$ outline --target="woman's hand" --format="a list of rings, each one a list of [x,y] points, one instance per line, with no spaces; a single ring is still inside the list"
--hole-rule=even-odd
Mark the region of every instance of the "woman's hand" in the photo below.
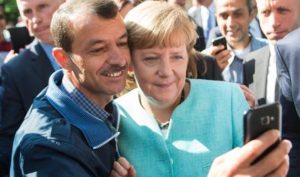
[[[242,147],[234,149],[221,156],[217,157],[214,161],[212,165],[208,177],[240,177],[245,176],[266,177],[285,177],[287,174],[289,166],[289,159],[288,154],[291,148],[291,143],[287,140],[281,141],[279,145],[263,158],[256,163],[251,165],[251,163],[269,147],[278,140],[280,132],[276,130],[270,130],[262,135],[256,139],[251,141]]]

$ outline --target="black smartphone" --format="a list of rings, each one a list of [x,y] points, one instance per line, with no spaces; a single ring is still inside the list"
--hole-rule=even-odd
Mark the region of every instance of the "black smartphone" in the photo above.
[[[13,28],[9,28],[8,30],[10,34],[11,42],[12,42],[13,50],[17,53],[19,53],[19,50],[22,48],[24,48],[33,41],[34,38],[30,36],[30,35],[27,28],[25,27],[11,27]]]
[[[227,49],[227,42],[225,37],[223,36],[222,36],[215,38],[212,42],[213,46],[223,45],[224,47],[224,49],[222,51]],[[221,52],[220,50],[219,52]]]
[[[267,104],[255,107],[248,110],[244,115],[244,144],[256,138],[265,132],[272,129],[276,129],[280,131],[281,133],[281,107],[280,103],[274,102],[276,103]],[[265,152],[252,162],[252,164],[256,163],[258,161],[264,156],[270,152],[274,148],[278,145],[281,139],[278,139],[278,141],[268,148]]]

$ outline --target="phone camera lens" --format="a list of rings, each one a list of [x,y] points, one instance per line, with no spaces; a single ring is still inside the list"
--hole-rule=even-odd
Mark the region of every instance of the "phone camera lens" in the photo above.
[[[271,120],[270,117],[271,116],[263,116],[265,117],[261,117],[261,125],[269,125]]]

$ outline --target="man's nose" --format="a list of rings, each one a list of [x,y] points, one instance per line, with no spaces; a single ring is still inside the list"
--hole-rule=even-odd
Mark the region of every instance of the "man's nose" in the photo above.
[[[127,61],[127,58],[130,56],[126,56],[128,55],[121,50],[125,50],[123,49],[121,49],[117,46],[114,47],[112,47],[110,51],[109,58],[107,62],[112,65],[117,65],[115,64],[121,65],[125,65]],[[127,53],[129,53],[128,51]]]

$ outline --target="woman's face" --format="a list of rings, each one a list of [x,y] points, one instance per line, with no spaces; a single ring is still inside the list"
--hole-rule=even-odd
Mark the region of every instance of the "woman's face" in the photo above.
[[[188,64],[188,56],[186,47],[185,43],[177,47],[168,47],[162,48],[156,47],[144,49],[136,49],[132,51],[132,66],[134,70],[137,81],[140,88],[143,92],[147,99],[150,104],[155,104],[162,107],[169,106],[173,105],[176,101],[176,100],[180,95],[185,83],[187,66]]]

